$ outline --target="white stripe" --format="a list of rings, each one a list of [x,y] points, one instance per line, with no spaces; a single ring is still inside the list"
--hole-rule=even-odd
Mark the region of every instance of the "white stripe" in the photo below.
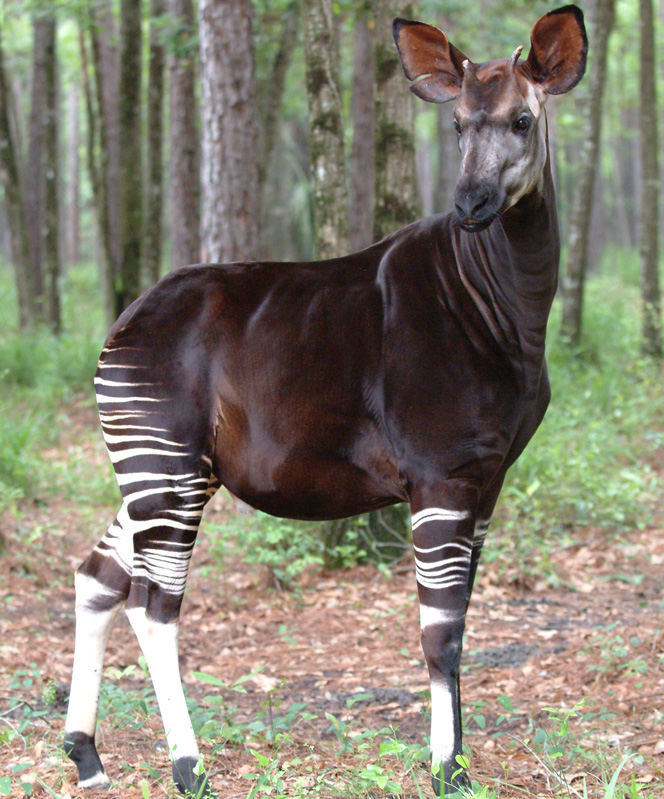
[[[446,624],[456,622],[463,618],[463,611],[453,610],[438,608],[424,604],[420,604],[420,625],[423,630],[431,625]]]
[[[467,579],[450,578],[446,580],[430,579],[432,580],[427,579],[418,573],[416,577],[417,582],[422,586],[432,589],[438,590],[450,588],[456,586],[467,586]]]
[[[418,512],[412,516],[412,529],[416,529],[421,524],[431,521],[460,521],[470,517],[470,511],[461,511],[449,510],[438,508],[429,508]]]
[[[121,382],[109,380],[104,379],[100,377],[94,377],[94,385],[101,385],[113,387],[128,387],[151,386],[158,385],[157,383],[147,382],[133,383]]]
[[[472,550],[472,541],[467,538],[461,538],[457,541],[448,543],[428,548],[424,548],[413,546],[414,550],[422,554],[424,554],[444,549],[450,547],[456,547],[469,552]]]
[[[146,448],[135,448],[135,449],[120,451],[115,451],[109,450],[109,457],[112,463],[118,463],[133,457],[156,454],[173,458],[178,457],[188,457],[189,453],[185,452],[180,453],[163,450]]]
[[[96,397],[98,404],[115,403],[142,402],[154,402],[156,403],[169,401],[166,398],[155,398],[135,396],[131,397],[113,397],[97,394]]]

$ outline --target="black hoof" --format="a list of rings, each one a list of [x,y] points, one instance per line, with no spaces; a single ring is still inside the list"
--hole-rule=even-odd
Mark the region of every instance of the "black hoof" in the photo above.
[[[212,788],[205,772],[197,773],[198,759],[191,757],[183,757],[177,759],[173,762],[172,769],[173,779],[179,791],[189,799],[218,799],[216,792]]]
[[[63,746],[65,753],[77,766],[79,778],[78,786],[82,788],[101,788],[108,787],[109,781],[97,752],[94,738],[82,732],[66,732]]]
[[[432,787],[436,797],[440,797],[444,799],[465,799],[467,792],[471,786],[466,772],[457,764],[451,767],[445,766],[436,774],[432,774]]]

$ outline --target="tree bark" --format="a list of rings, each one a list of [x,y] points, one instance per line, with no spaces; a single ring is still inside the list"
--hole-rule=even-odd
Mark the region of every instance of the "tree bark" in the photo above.
[[[362,249],[373,243],[373,224],[375,193],[374,92],[374,21],[368,5],[357,14],[354,32],[353,89],[351,112],[353,125],[353,135],[350,159],[349,196],[349,236],[351,252]]]
[[[287,71],[290,64],[294,43],[297,39],[300,16],[300,0],[292,0],[284,16],[279,46],[270,70],[264,79],[258,87],[258,102],[260,125],[259,135],[262,139],[259,157],[259,184],[263,187],[279,125],[279,115]]]
[[[585,277],[587,264],[589,235],[593,195],[601,137],[602,105],[605,82],[608,39],[614,23],[614,0],[597,0],[593,27],[591,68],[586,80],[583,119],[580,126],[584,137],[583,145],[578,159],[576,186],[570,219],[569,248],[566,272],[562,284],[562,300],[563,310],[561,326],[561,337],[571,346],[577,346],[581,338]]]
[[[122,0],[121,4],[119,114],[119,125],[118,138],[121,155],[119,176],[120,192],[120,221],[121,255],[120,272],[116,279],[114,290],[116,316],[120,314],[140,294],[141,238],[142,231],[141,106],[141,0]]]
[[[196,53],[197,45],[194,9],[191,0],[168,0],[169,11],[173,20],[177,20],[177,32],[174,49],[169,58],[170,98],[170,212],[171,264],[173,268],[199,262],[201,258],[200,217],[200,153],[199,136],[196,123],[198,112],[196,98]]]
[[[199,32],[201,65],[202,177],[201,234],[203,260],[208,261],[255,260],[259,250],[258,223],[258,193],[257,134],[255,115],[254,55],[252,28],[252,8],[250,0],[202,0],[199,5]]]
[[[19,310],[19,324],[22,330],[28,328],[34,323],[33,290],[31,284],[30,258],[28,236],[24,212],[22,179],[18,146],[15,135],[15,127],[9,113],[13,105],[10,98],[10,86],[5,72],[2,33],[0,27],[0,180],[4,190],[5,206],[8,222],[13,265],[17,290]]]
[[[86,24],[91,42],[94,90],[87,80],[87,71],[84,67],[84,84],[88,114],[88,157],[97,211],[97,219],[104,259],[100,269],[103,287],[106,322],[110,326],[116,317],[115,287],[121,271],[121,245],[119,205],[119,126],[118,103],[119,81],[119,53],[117,45],[117,26],[110,0],[88,0]],[[81,36],[81,56],[86,61],[85,36]]]
[[[375,61],[376,65],[376,203],[374,225],[375,238],[381,238],[418,218],[420,211],[416,182],[414,122],[414,101],[402,72],[391,32],[392,18],[396,16],[412,18],[412,7],[408,4],[395,5],[383,0],[372,0],[376,25]]]
[[[345,172],[343,119],[336,66],[334,24],[331,0],[307,0],[304,6],[303,20],[305,47],[306,80],[309,114],[310,144],[310,159],[312,179],[314,222],[317,256],[321,259],[336,257],[348,252],[348,207]]]
[[[640,99],[641,207],[639,236],[640,240],[642,307],[642,351],[647,356],[662,357],[662,330],[660,294],[658,268],[659,252],[658,242],[659,234],[659,175],[658,152],[656,75],[653,8],[652,0],[640,0]]]
[[[68,178],[67,185],[65,249],[66,258],[69,263],[78,263],[80,259],[80,161],[79,157],[80,137],[80,119],[79,96],[80,86],[77,82],[71,88],[68,96],[67,125],[68,129],[67,146],[67,172]]]
[[[57,79],[56,30],[56,16],[51,10],[44,14],[45,37],[46,41],[44,71],[44,89],[43,146],[44,166],[43,170],[44,192],[43,243],[42,249],[43,261],[43,303],[45,320],[53,333],[57,334],[61,333],[61,319],[59,286],[60,275],[59,216],[59,168],[58,123],[59,119]]]
[[[159,279],[161,268],[162,236],[163,181],[163,155],[162,151],[165,50],[158,27],[159,21],[165,11],[165,0],[150,0],[150,28],[147,124],[147,176],[145,198],[143,249],[144,280],[150,285]]]
[[[46,14],[35,12],[33,19],[33,50],[31,104],[29,122],[29,138],[24,197],[30,256],[30,283],[33,293],[33,302],[37,320],[44,321],[45,312],[44,303],[44,277],[43,273],[44,259],[45,167],[44,145],[46,106],[48,52],[50,35],[50,23]]]

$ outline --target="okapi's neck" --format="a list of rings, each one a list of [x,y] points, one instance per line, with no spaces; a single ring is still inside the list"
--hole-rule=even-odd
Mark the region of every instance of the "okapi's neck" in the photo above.
[[[547,138],[547,156],[541,179],[537,188],[500,216],[486,230],[476,233],[467,233],[456,227],[453,234],[459,273],[472,299],[479,308],[494,336],[504,348],[511,349],[517,347],[533,354],[540,349],[543,355],[547,320],[557,287],[560,247],[555,191],[551,171]]]

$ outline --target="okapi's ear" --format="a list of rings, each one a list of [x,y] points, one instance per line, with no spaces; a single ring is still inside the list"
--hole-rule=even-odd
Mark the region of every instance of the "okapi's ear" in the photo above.
[[[585,72],[588,43],[582,10],[574,5],[569,5],[545,14],[536,23],[531,32],[531,49],[527,59],[519,68],[528,78],[548,94],[561,94],[569,91],[580,81]]]
[[[420,22],[395,19],[392,27],[393,35],[406,77],[415,83],[410,87],[412,92],[425,101],[440,103],[456,98],[460,93],[464,75],[463,62],[468,59],[449,42],[445,34],[437,28]]]

